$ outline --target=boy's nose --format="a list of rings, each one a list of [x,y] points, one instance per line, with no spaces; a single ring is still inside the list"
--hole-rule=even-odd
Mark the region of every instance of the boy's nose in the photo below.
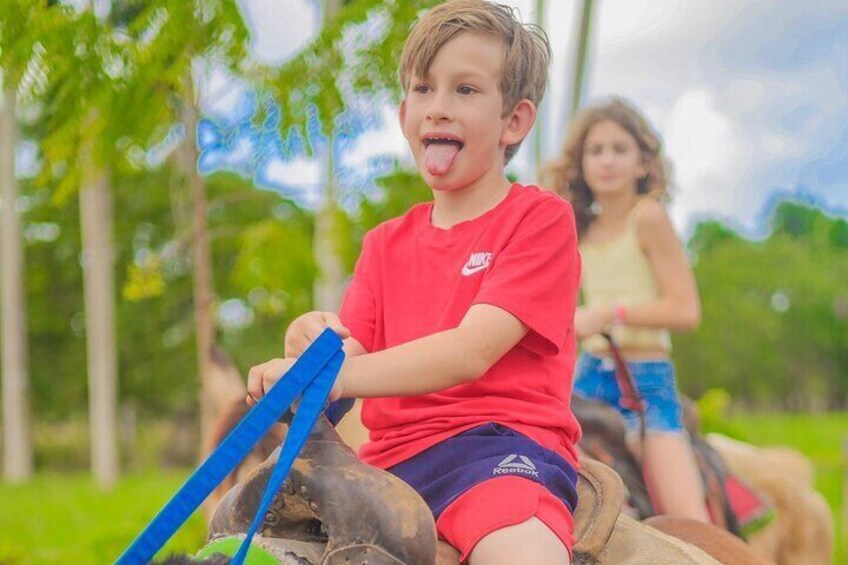
[[[427,110],[426,118],[431,121],[438,121],[449,120],[451,117],[450,104],[446,96],[438,95],[433,97],[432,101]]]

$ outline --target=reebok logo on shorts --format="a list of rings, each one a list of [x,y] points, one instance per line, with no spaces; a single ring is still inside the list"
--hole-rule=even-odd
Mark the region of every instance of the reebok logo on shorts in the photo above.
[[[470,276],[489,267],[493,254],[490,252],[476,252],[471,254],[466,264],[462,267],[461,274],[464,276]]]
[[[538,478],[539,474],[533,462],[527,457],[522,455],[512,454],[502,460],[493,470],[493,475],[515,474],[532,476]]]

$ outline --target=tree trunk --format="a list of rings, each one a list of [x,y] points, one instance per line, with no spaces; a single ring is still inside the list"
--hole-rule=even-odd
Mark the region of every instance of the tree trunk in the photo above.
[[[337,209],[334,164],[332,146],[333,140],[332,135],[328,140],[325,157],[325,188],[322,207],[316,214],[314,222],[313,241],[313,252],[318,272],[314,282],[313,291],[314,308],[323,311],[337,312],[341,304],[342,288],[344,275],[337,245],[335,245]]]
[[[89,410],[92,464],[92,470],[98,485],[107,488],[113,486],[118,477],[117,416],[117,366],[115,314],[114,254],[112,236],[113,205],[108,172],[97,166],[90,151],[84,156],[82,185],[80,189],[80,215],[83,250],[83,264],[89,398]]]
[[[315,216],[313,236],[313,252],[317,270],[317,276],[313,286],[313,305],[316,310],[337,312],[341,304],[342,288],[344,275],[337,247],[334,242],[337,232],[335,228],[337,211],[333,146],[334,139],[332,132],[328,138],[324,156],[325,164],[325,188],[321,208]],[[341,0],[324,0],[323,9],[323,25],[327,25],[341,7]]]
[[[15,153],[18,135],[15,118],[16,94],[12,87],[4,88],[0,122],[0,206],[2,210],[0,241],[0,274],[2,326],[3,432],[4,458],[4,476],[7,481],[18,482],[28,479],[32,475],[33,461],[30,431],[28,357],[26,313],[26,298],[24,290],[23,246],[20,220],[15,205],[17,198],[17,183],[15,175]]]
[[[181,165],[191,197],[193,222],[192,258],[193,294],[196,332],[198,377],[200,388],[200,455],[204,457],[215,415],[213,403],[210,376],[213,370],[212,355],[215,343],[214,298],[212,260],[210,244],[206,221],[207,201],[204,183],[197,170],[198,152],[196,137],[198,118],[190,67],[184,79],[184,98],[181,113],[181,122],[185,130],[185,137],[181,146]]]
[[[545,122],[542,114],[546,114],[549,103],[544,99],[539,102],[535,122],[532,131],[532,145],[530,143],[532,171],[531,178],[533,182],[541,183],[541,174],[544,156],[543,154],[544,128]],[[545,0],[536,0],[534,14],[534,24],[542,29],[546,29],[545,13]]]
[[[567,62],[570,66],[567,70],[566,75],[570,80],[566,83],[571,85],[571,90],[568,102],[565,107],[564,132],[568,132],[573,117],[581,105],[585,91],[587,70],[589,66],[589,45],[592,29],[592,17],[594,4],[593,0],[582,0],[579,22],[579,27],[573,60]]]

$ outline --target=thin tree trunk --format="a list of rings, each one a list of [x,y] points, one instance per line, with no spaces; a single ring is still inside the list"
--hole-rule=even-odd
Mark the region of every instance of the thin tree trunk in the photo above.
[[[333,134],[328,137],[324,159],[325,191],[323,197],[323,205],[315,216],[313,238],[313,253],[318,272],[313,285],[313,300],[315,309],[323,311],[338,312],[341,304],[344,276],[342,264],[335,238],[340,235],[336,228],[338,210],[333,147]],[[342,420],[338,426],[339,433],[350,446],[357,449],[363,442],[363,438],[367,437],[367,432],[361,421],[361,400],[357,400],[353,408]],[[324,0],[323,9],[323,26],[327,24],[341,8],[341,0]]]
[[[93,157],[90,152],[84,158],[83,182],[80,191],[80,207],[83,250],[83,264],[88,375],[89,383],[89,411],[91,443],[92,468],[95,479],[100,486],[108,488],[114,485],[118,477],[117,422],[117,363],[115,317],[114,254],[112,236],[113,205],[108,173],[94,164]]]
[[[193,293],[197,348],[198,379],[201,385],[200,400],[200,453],[202,457],[209,448],[209,438],[215,416],[209,377],[213,371],[212,354],[215,344],[214,300],[212,258],[206,219],[207,201],[204,183],[197,170],[198,154],[196,135],[198,116],[190,68],[184,79],[184,98],[181,113],[181,122],[185,130],[185,137],[181,146],[181,164],[192,200],[193,231],[192,244],[192,261]]]
[[[15,118],[16,94],[14,88],[5,88],[3,94],[2,108],[0,115],[0,191],[2,197],[2,232],[0,236],[0,273],[2,326],[3,432],[4,458],[4,477],[8,482],[22,482],[32,475],[33,460],[30,429],[27,326],[26,321],[26,298],[24,290],[23,246],[20,220],[15,205],[18,193],[15,172],[15,152],[18,136]]]
[[[586,85],[586,77],[589,64],[589,44],[591,37],[592,26],[593,0],[583,0],[580,13],[577,43],[573,61],[568,61],[569,67],[565,75],[571,79],[566,83],[572,86],[568,102],[565,108],[564,132],[568,132],[573,116],[581,105]]]
[[[332,145],[333,141],[332,136],[328,139],[327,152],[325,156],[325,189],[322,207],[315,216],[313,236],[313,252],[318,271],[313,288],[314,309],[324,311],[337,312],[341,304],[342,288],[344,275],[337,245],[335,245],[337,213],[335,175]]]
[[[540,101],[532,134],[532,164],[533,168],[532,179],[536,182],[540,183],[543,157],[543,147],[544,127],[545,121],[542,114],[546,112],[548,105],[544,99]],[[534,24],[540,28],[545,29],[545,4],[544,0],[536,0],[534,16]]]
[[[313,287],[313,295],[314,309],[335,312],[339,309],[341,302],[343,279],[344,275],[338,250],[334,240],[337,235],[336,225],[337,211],[334,158],[333,151],[333,137],[332,132],[327,141],[326,152],[323,156],[325,161],[325,189],[322,206],[315,218],[313,236],[313,252],[318,272]],[[335,15],[341,7],[341,0],[324,0],[323,9],[323,24],[326,25]]]

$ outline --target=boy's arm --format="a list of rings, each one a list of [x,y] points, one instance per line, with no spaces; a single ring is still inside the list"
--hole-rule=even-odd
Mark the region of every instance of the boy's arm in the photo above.
[[[339,377],[343,397],[410,396],[434,392],[476,380],[526,335],[528,328],[517,318],[501,308],[486,304],[477,304],[470,308],[458,327],[427,336],[384,350],[352,358],[345,362]]]
[[[410,396],[434,392],[472,381],[480,377],[498,360],[527,334],[528,328],[517,318],[505,310],[488,304],[477,304],[470,308],[458,327],[420,338],[404,344],[373,353],[365,353],[364,347],[351,337],[345,341],[346,358],[331,395],[331,401],[343,397],[359,397]],[[275,359],[251,368],[248,379],[248,392],[253,399],[259,399],[293,364],[293,359]]]

